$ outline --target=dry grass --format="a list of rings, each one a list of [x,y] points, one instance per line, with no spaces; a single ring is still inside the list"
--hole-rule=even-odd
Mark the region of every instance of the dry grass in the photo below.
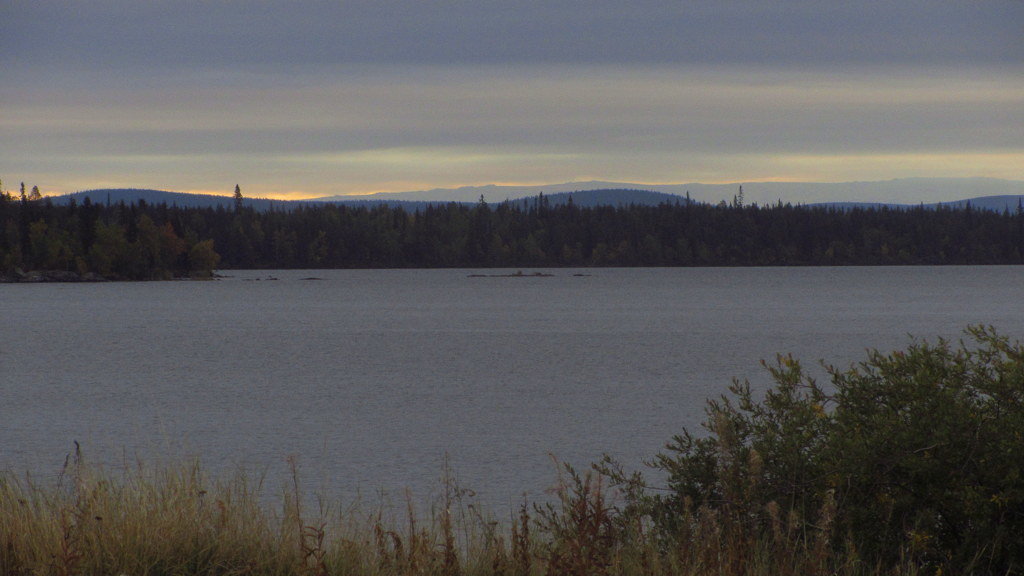
[[[802,523],[776,507],[766,511],[772,524],[764,530],[708,510],[686,510],[685,529],[672,543],[650,535],[642,522],[625,521],[612,505],[613,498],[598,476],[569,474],[560,485],[555,504],[531,508],[524,505],[516,517],[500,523],[483,515],[446,474],[445,493],[422,519],[411,497],[400,515],[381,508],[366,513],[350,507],[333,510],[320,501],[316,510],[306,511],[296,471],[291,484],[281,495],[279,508],[268,507],[262,484],[241,474],[222,479],[210,479],[196,463],[149,470],[141,465],[115,476],[85,465],[76,457],[56,484],[45,486],[8,475],[0,477],[0,574],[7,576],[36,575],[177,575],[284,575],[309,576],[344,575],[494,575],[498,576],[565,575],[852,575],[886,573],[857,563],[853,549],[838,557],[834,554],[828,505],[821,513],[815,534],[797,533]],[[910,567],[891,574],[914,574]]]

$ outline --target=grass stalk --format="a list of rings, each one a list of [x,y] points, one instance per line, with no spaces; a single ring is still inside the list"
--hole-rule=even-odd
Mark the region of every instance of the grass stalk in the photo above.
[[[569,473],[560,485],[555,504],[531,507],[524,503],[514,518],[504,524],[488,517],[446,470],[444,492],[430,515],[420,518],[413,496],[406,495],[404,512],[394,519],[382,506],[369,513],[356,506],[332,508],[324,504],[305,509],[297,462],[291,461],[291,485],[283,491],[279,510],[267,505],[262,483],[240,472],[221,479],[211,479],[197,462],[150,469],[141,463],[116,475],[84,464],[78,454],[57,483],[39,483],[31,478],[0,474],[0,573],[9,576],[137,575],[218,576],[394,576],[689,575],[706,574],[731,575],[834,574],[846,576],[916,573],[910,565],[898,573],[858,564],[854,549],[841,558],[835,555],[827,505],[819,514],[820,533],[806,535],[795,528],[803,524],[774,505],[761,516],[771,519],[763,526],[746,525],[710,509],[687,509],[683,529],[674,541],[653,537],[641,520],[620,521],[613,504],[614,496],[598,476]]]

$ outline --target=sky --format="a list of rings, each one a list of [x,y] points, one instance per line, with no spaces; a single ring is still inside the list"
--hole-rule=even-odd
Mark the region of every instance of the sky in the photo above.
[[[8,191],[22,181],[51,195],[112,186],[229,194],[237,183],[248,197],[297,198],[491,184],[541,184],[588,180],[642,183],[786,181],[817,182],[869,181],[913,177],[984,177],[1024,180],[1024,0],[671,1],[553,0],[3,0],[0,4],[0,178]]]

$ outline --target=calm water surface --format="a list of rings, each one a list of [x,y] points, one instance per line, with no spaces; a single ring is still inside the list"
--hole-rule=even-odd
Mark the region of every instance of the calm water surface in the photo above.
[[[499,508],[542,493],[556,478],[550,454],[582,467],[607,451],[634,465],[653,454],[674,434],[701,421],[705,399],[723,392],[733,377],[767,383],[758,361],[789,351],[812,366],[819,360],[844,366],[863,358],[866,348],[892,349],[906,346],[909,336],[958,338],[964,325],[984,322],[1015,338],[1024,338],[1024,267],[905,267],[897,268],[643,269],[551,270],[552,277],[474,278],[470,270],[356,271],[243,271],[214,282],[0,285],[0,468],[43,476],[56,474],[77,439],[89,459],[113,465],[138,456],[147,462],[197,456],[214,471],[242,467],[265,472],[271,480],[287,476],[287,457],[296,455],[307,483],[343,498],[383,492],[426,494],[436,489],[446,454],[460,482]]]

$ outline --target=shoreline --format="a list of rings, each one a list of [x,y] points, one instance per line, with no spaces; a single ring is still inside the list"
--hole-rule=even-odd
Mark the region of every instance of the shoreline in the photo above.
[[[76,283],[85,282],[94,283],[111,281],[110,279],[93,272],[82,274],[76,272],[60,270],[34,270],[26,272],[19,270],[6,273],[0,273],[0,284],[29,283]]]
[[[179,276],[167,278],[138,279],[113,278],[104,276],[94,272],[89,272],[82,274],[73,271],[55,270],[37,270],[27,271],[16,270],[12,272],[0,272],[0,284],[10,284],[63,283],[97,283],[120,282],[157,281],[201,280],[215,279],[219,276],[215,275],[208,278],[204,277],[197,277]]]

